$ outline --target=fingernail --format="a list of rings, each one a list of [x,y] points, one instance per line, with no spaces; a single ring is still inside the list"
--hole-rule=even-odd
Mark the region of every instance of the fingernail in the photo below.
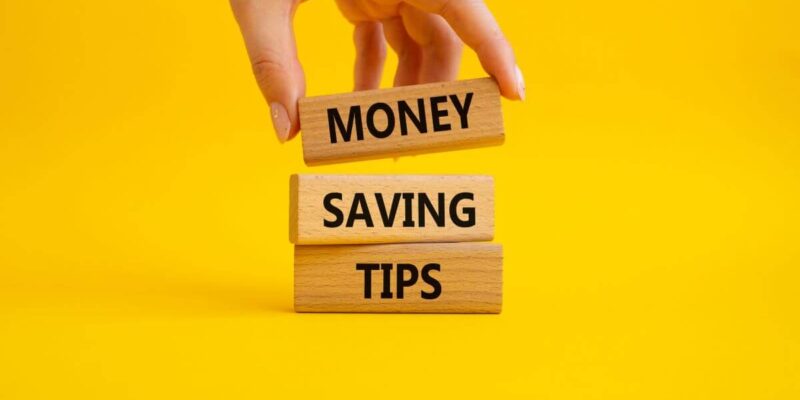
[[[525,84],[524,79],[522,75],[522,73],[518,65],[515,66],[516,71],[517,89],[518,95],[520,99],[520,100],[524,101],[525,99]]]
[[[288,113],[284,106],[277,102],[272,102],[270,105],[270,112],[274,129],[275,129],[278,140],[282,143],[288,140],[291,127],[291,122],[289,118]]]

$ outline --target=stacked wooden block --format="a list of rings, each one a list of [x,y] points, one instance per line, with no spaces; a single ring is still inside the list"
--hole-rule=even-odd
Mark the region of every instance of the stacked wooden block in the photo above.
[[[295,312],[411,312],[434,313],[499,313],[502,305],[502,246],[490,242],[494,235],[494,179],[481,175],[318,175],[292,175],[290,185],[290,239],[294,244]],[[307,163],[315,164],[428,152],[503,143],[503,132],[499,93],[491,78],[303,99],[300,104],[304,156]]]

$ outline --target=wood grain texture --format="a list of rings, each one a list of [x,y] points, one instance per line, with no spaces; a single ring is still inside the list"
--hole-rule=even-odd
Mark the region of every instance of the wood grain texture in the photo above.
[[[500,313],[502,305],[502,246],[494,243],[443,243],[433,244],[424,243],[420,244],[396,244],[329,246],[295,246],[294,266],[295,312],[364,312],[387,313]],[[438,270],[430,269],[428,278],[438,280],[441,289],[437,297],[430,299],[423,298],[423,291],[430,297],[435,293],[434,288],[420,277],[415,283],[404,288],[402,300],[398,298],[397,271],[399,263],[408,263],[420,270],[430,264],[439,264]],[[392,263],[389,285],[393,298],[381,298],[384,290],[384,272],[380,269],[371,272],[370,298],[365,298],[365,271],[356,269],[358,263]],[[412,273],[405,271],[403,279],[410,281]]]
[[[299,105],[304,161],[309,165],[398,156],[497,145],[504,141],[504,130],[499,90],[494,80],[490,78],[436,83],[300,99]],[[352,106],[358,106],[360,110],[363,140],[356,140],[355,131],[349,142],[340,137],[332,144],[331,129],[337,126],[329,120],[328,109],[336,109],[346,129]],[[382,101],[393,110],[395,123],[384,139],[369,134],[368,117],[370,107]],[[416,113],[421,99],[425,113],[424,119],[427,132],[423,134],[413,122],[406,117],[406,135],[402,134],[400,107],[399,101],[404,101]],[[380,109],[372,114],[376,129],[388,128],[388,114]],[[447,115],[434,116],[431,98],[444,95],[446,99],[437,105],[438,109],[445,111]],[[434,118],[442,124],[449,124],[450,130],[435,130]],[[467,110],[465,101],[467,93],[473,93]],[[467,117],[467,127],[462,127],[461,112]],[[455,96],[463,107],[459,108],[450,96]]]
[[[477,175],[328,175],[302,174],[292,176],[290,180],[290,242],[297,244],[347,244],[425,242],[490,241],[494,235],[494,181],[491,176]],[[371,221],[359,217],[348,224],[348,219],[355,213],[363,213],[367,211]],[[328,207],[334,207],[342,213],[339,221]],[[330,200],[326,207],[326,197],[337,193],[342,196]],[[363,197],[363,202],[355,201],[356,197]],[[386,220],[391,215],[394,208],[394,218]]]

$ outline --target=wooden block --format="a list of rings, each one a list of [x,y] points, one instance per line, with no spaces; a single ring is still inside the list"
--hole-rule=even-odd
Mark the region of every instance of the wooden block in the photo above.
[[[375,312],[398,313],[500,313],[502,304],[502,245],[490,243],[433,243],[411,244],[351,245],[343,246],[295,246],[294,275],[296,312]]]
[[[487,241],[494,239],[494,182],[491,176],[471,175],[292,175],[290,182],[290,241],[296,244],[336,244],[422,242]]]
[[[471,80],[436,83],[379,90],[374,90],[300,99],[299,106],[304,158],[306,163],[310,165],[378,158],[496,145],[503,143],[504,133],[499,89],[491,77]]]

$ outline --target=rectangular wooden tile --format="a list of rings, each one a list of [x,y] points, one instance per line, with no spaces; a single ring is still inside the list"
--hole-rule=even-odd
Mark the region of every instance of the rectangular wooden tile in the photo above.
[[[310,165],[406,155],[487,146],[500,144],[505,140],[499,90],[494,80],[490,78],[436,83],[307,98],[301,99],[299,103],[303,150],[305,162]]]
[[[487,241],[494,239],[494,182],[492,176],[476,175],[324,175],[302,174],[292,176],[290,180],[290,240],[296,244],[345,244],[423,242]]]
[[[500,313],[502,305],[502,246],[494,243],[418,243],[410,244],[350,245],[342,246],[295,246],[294,266],[295,312],[363,312],[386,313]]]

